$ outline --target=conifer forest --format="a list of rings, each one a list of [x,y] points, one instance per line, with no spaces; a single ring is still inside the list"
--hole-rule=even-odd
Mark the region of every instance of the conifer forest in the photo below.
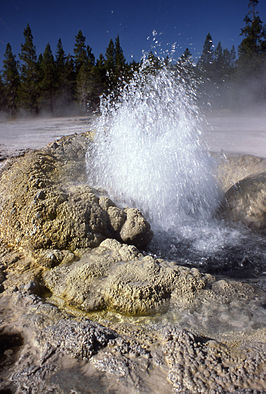
[[[12,50],[12,43],[7,43],[0,77],[0,112],[12,118],[25,114],[38,114],[44,111],[53,115],[60,115],[64,109],[71,108],[76,114],[99,111],[99,97],[104,94],[113,93],[114,97],[119,94],[119,84],[130,79],[134,71],[138,69],[140,63],[134,62],[127,62],[122,49],[119,36],[110,40],[105,52],[96,59],[81,30],[75,35],[73,54],[65,54],[62,39],[58,40],[56,50],[53,54],[48,42],[43,53],[38,54],[34,42],[34,38],[31,28],[28,24],[24,30],[24,41],[19,54],[14,54]],[[247,11],[240,34],[242,40],[238,48],[223,48],[220,41],[214,44],[211,33],[208,33],[203,44],[201,56],[195,60],[188,49],[174,62],[164,59],[163,63],[177,71],[177,75],[182,77],[186,83],[195,83],[199,105],[206,108],[225,109],[229,108],[242,110],[252,102],[261,106],[266,105],[266,27],[257,11],[258,0],[249,0]],[[150,51],[149,56],[154,69],[161,67],[162,62]]]

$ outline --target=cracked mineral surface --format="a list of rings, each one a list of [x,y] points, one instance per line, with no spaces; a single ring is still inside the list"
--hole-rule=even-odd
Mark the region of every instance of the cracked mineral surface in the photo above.
[[[116,206],[104,191],[96,190],[86,184],[85,154],[91,139],[90,132],[78,135],[65,137],[41,150],[26,153],[20,157],[9,159],[1,169],[0,192],[0,379],[0,392],[12,393],[149,393],[153,392],[174,393],[219,393],[223,392],[252,393],[265,391],[265,306],[260,278],[242,281],[214,275],[148,254],[145,249],[152,236],[149,224],[140,211],[135,208]],[[233,159],[235,182],[261,171],[262,161],[245,157],[246,172],[237,174],[237,159]],[[224,190],[230,187],[225,169],[220,178],[225,179]]]

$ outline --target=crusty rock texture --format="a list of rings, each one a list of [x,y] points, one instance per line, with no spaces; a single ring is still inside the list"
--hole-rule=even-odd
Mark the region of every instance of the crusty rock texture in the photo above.
[[[229,221],[241,223],[250,228],[265,233],[266,225],[266,159],[250,155],[230,154],[220,155],[214,152],[213,155],[219,163],[218,172],[218,177],[221,187],[225,194],[217,211],[217,215]]]
[[[180,308],[193,304],[200,292],[214,281],[213,276],[200,274],[198,270],[177,266],[174,262],[172,263],[141,254],[135,247],[122,244],[115,240],[107,239],[98,247],[83,257],[80,261],[61,265],[45,273],[43,277],[44,283],[54,296],[62,298],[67,305],[76,307],[87,312],[105,309],[111,310],[130,315],[145,315],[167,309],[172,302]]]
[[[10,160],[2,167],[0,177],[0,393],[131,393],[222,393],[226,392],[248,393],[265,391],[265,317],[260,280],[249,283],[214,277],[195,268],[182,267],[176,262],[157,258],[139,250],[148,243],[152,235],[149,224],[136,208],[118,208],[105,193],[94,190],[86,184],[85,154],[90,140],[90,133],[63,138],[40,151],[26,153],[22,157]]]
[[[85,184],[81,182],[86,170],[81,165],[79,144],[72,143],[72,151],[67,142],[71,141],[71,137],[65,137],[60,145],[56,143],[46,150],[28,153],[24,156],[10,163],[7,170],[2,171],[0,187],[0,236],[6,242],[16,247],[21,247],[25,250],[32,253],[42,264],[49,266],[55,265],[69,257],[68,251],[74,252],[78,250],[97,246],[106,238],[111,237],[143,247],[150,241],[152,234],[148,223],[137,208],[119,209],[109,198],[97,196],[97,192]],[[85,154],[84,149],[82,158],[85,163]]]
[[[252,155],[227,153],[222,155],[220,154],[214,153],[212,154],[219,164],[218,169],[218,177],[222,188],[225,193],[228,190],[235,184],[241,180],[251,175],[258,174],[266,171],[266,159],[258,157]]]
[[[246,177],[238,182],[225,193],[224,200],[221,205],[220,210],[222,216],[236,222],[240,222],[255,230],[260,230],[266,233],[266,172]]]
[[[144,324],[127,321],[112,324],[112,329],[91,321],[86,317],[76,318],[26,290],[17,290],[12,293],[8,292],[0,301],[1,310],[6,316],[5,322],[1,322],[0,329],[1,361],[0,378],[0,390],[11,393],[34,393],[47,392],[56,393],[77,392],[81,393],[96,392],[108,393],[112,392],[135,393],[162,392],[166,393],[185,392],[261,392],[265,390],[265,332],[257,329],[249,334],[239,331],[222,336],[211,337],[200,332],[196,333],[175,323],[160,324],[156,323]]]

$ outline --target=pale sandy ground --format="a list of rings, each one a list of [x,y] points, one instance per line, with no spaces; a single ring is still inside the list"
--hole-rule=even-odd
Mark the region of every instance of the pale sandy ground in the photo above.
[[[218,152],[222,151],[253,154],[262,157],[266,157],[266,109],[264,115],[257,116],[253,114],[244,114],[240,115],[215,113],[208,117],[208,125],[203,135],[210,150]],[[24,120],[0,122],[0,153],[9,155],[15,152],[29,148],[39,148],[65,135],[89,130],[89,117],[78,117],[51,118],[46,119]]]

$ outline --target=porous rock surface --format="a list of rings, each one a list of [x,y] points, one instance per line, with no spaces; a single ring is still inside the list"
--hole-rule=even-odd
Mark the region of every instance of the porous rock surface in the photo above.
[[[39,260],[42,265],[54,265],[65,259],[69,259],[69,251],[73,253],[81,249],[98,246],[105,238],[112,237],[142,247],[150,241],[152,234],[148,223],[137,209],[130,208],[120,209],[107,197],[97,195],[97,192],[84,183],[85,169],[85,150],[81,144],[86,136],[84,136],[71,144],[71,137],[62,138],[61,144],[55,143],[48,148],[41,151],[27,153],[24,157],[11,161],[2,171],[0,186],[0,237],[6,242],[16,247],[21,247]]]
[[[173,263],[141,254],[135,247],[122,244],[115,240],[107,239],[97,248],[82,257],[80,261],[62,265],[46,272],[43,277],[44,283],[55,296],[63,299],[67,304],[88,312],[104,309],[112,310],[131,315],[148,314],[167,309],[170,303],[178,304],[179,308],[192,304],[202,290],[215,280],[211,275],[203,275],[196,269],[190,269],[178,266]]]
[[[1,213],[0,222],[0,369],[0,391],[11,393],[98,393],[142,393],[161,392],[165,393],[224,392],[261,392],[265,391],[265,331],[261,326],[261,295],[256,286],[238,281],[219,279],[198,270],[179,266],[174,262],[156,258],[139,251],[132,243],[142,247],[151,238],[151,229],[139,211],[131,208],[123,209],[117,207],[109,198],[86,185],[85,154],[89,140],[89,133],[78,136],[66,137],[41,151],[28,153],[23,157],[9,161],[1,171],[0,194]],[[257,313],[257,320],[249,322]]]
[[[266,159],[251,155],[246,154],[242,154],[224,153],[225,154],[212,153],[212,155],[216,160],[218,164],[218,177],[222,190],[225,192],[231,188],[235,184],[241,180],[249,176],[261,173],[266,171]]]
[[[266,231],[266,172],[249,176],[239,181],[226,192],[220,210],[222,216],[236,222],[240,222],[255,230],[260,230],[264,232]]]
[[[260,329],[250,334],[242,332],[232,333],[219,337],[211,337],[187,329],[176,323],[159,324],[155,323],[141,325],[122,321],[107,327],[83,317],[78,318],[59,309],[38,296],[25,289],[11,292],[7,290],[0,301],[1,310],[6,320],[0,322],[0,343],[6,343],[1,349],[0,389],[10,393],[37,393],[44,392],[59,393],[74,392],[85,393],[89,392],[116,393],[120,392],[131,393],[162,392],[166,393],[183,392],[255,392],[254,390],[261,392],[265,389],[265,334]]]

